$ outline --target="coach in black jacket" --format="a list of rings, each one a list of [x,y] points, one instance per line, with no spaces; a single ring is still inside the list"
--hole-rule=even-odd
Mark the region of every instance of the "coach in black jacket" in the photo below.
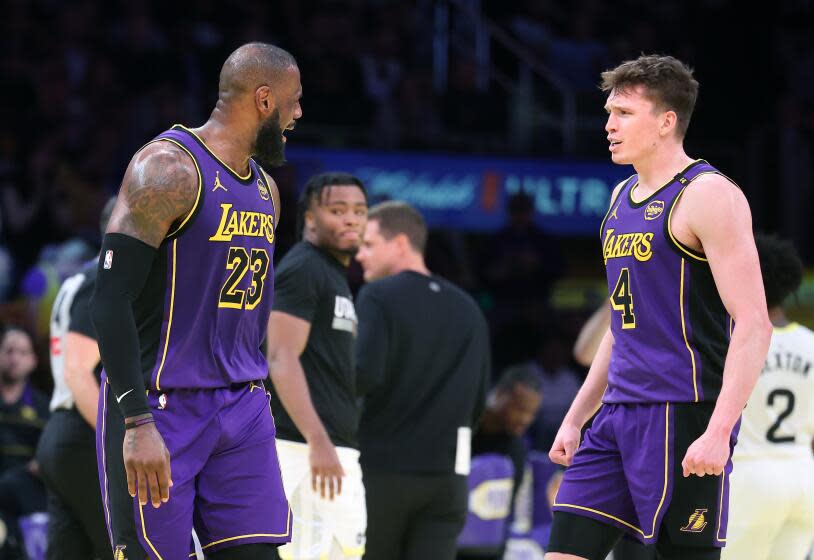
[[[359,336],[357,346],[357,390],[365,396],[358,434],[368,513],[366,560],[454,559],[457,537],[466,519],[468,498],[467,481],[471,432],[483,410],[490,377],[490,350],[488,330],[483,314],[469,295],[446,280],[432,275],[424,263],[423,253],[428,231],[420,214],[406,203],[386,202],[370,209],[362,247],[356,257],[361,264],[368,284],[360,292],[356,306],[359,320]]]

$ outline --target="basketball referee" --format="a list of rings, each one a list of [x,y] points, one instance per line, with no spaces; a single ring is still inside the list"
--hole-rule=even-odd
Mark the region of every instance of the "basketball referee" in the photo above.
[[[468,500],[467,479],[472,429],[483,411],[490,375],[490,348],[487,324],[478,306],[464,291],[447,281],[431,274],[423,259],[428,230],[420,214],[406,203],[388,202],[371,208],[361,248],[357,256],[368,282],[358,296],[359,336],[357,347],[358,387],[365,396],[359,431],[362,468],[366,493],[368,517],[366,560],[442,560],[455,558],[457,536],[465,524]]]
[[[51,416],[45,427],[38,446],[37,457],[48,492],[48,509],[49,517],[47,559],[80,560],[109,558],[113,552],[106,528],[97,470],[95,435],[101,364],[96,332],[91,322],[89,302],[96,282],[97,258],[76,274],[66,279],[61,286],[52,309],[50,327],[50,360],[54,383],[54,391],[50,404]],[[116,200],[112,197],[103,209],[100,219],[101,233],[105,231]]]

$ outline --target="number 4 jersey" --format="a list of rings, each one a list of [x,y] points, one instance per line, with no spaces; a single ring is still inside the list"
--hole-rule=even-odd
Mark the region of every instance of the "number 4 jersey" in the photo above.
[[[783,327],[775,327],[768,355],[762,373],[743,413],[738,443],[735,453],[735,459],[752,458],[788,458],[803,457],[810,460],[812,439],[814,435],[814,332],[796,323]]]
[[[603,401],[609,403],[686,402],[715,401],[720,390],[724,363],[733,325],[717,291],[709,265],[705,256],[680,243],[671,232],[670,220],[673,209],[693,180],[702,175],[719,172],[704,160],[697,160],[646,199],[636,202],[632,196],[638,182],[636,174],[625,181],[602,223],[601,238],[612,311],[611,328],[614,339],[608,374],[608,386]]]
[[[270,185],[260,166],[250,159],[248,175],[241,176],[220,161],[192,131],[177,125],[152,140],[171,143],[187,153],[195,163],[199,178],[198,196],[194,208],[172,225],[157,254],[146,285],[134,306],[141,347],[142,367],[148,387],[157,390],[176,388],[213,388],[265,378],[267,374],[266,360],[260,348],[265,336],[273,295],[273,257],[276,216]]]

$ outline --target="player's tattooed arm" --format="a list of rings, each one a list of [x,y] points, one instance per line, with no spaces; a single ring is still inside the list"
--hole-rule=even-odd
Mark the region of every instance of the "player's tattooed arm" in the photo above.
[[[191,212],[198,195],[199,177],[194,162],[187,153],[169,142],[154,142],[138,152],[131,161],[125,174],[107,232],[125,234],[140,240],[153,247],[158,247],[175,221]]]

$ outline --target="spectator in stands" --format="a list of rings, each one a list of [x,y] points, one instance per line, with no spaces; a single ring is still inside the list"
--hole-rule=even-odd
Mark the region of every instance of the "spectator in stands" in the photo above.
[[[514,511],[514,503],[516,495],[524,476],[527,452],[523,437],[534,419],[543,399],[540,376],[533,367],[526,365],[509,367],[502,374],[497,384],[491,391],[487,399],[486,409],[472,438],[472,455],[493,454],[505,455],[511,460],[514,468],[514,481],[511,500],[510,511]],[[464,553],[459,553],[458,560],[469,560],[469,556]],[[494,556],[495,560],[503,558],[503,549]],[[479,553],[478,558],[485,560],[490,558]]]
[[[43,427],[48,417],[48,399],[31,385],[29,378],[38,365],[31,335],[20,327],[7,327],[0,340],[0,430],[0,524],[5,523],[9,538],[5,545],[0,541],[0,558],[13,558],[13,547],[20,544],[17,520],[20,516],[46,510],[45,490],[38,473],[39,469],[33,456]]]

